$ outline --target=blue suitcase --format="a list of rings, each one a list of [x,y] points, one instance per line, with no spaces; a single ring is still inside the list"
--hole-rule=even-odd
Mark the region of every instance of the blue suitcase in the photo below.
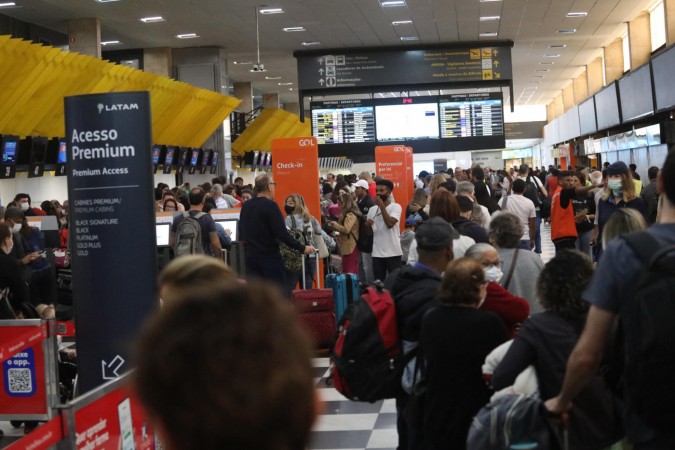
[[[353,274],[328,274],[325,279],[325,288],[333,290],[333,295],[336,308],[336,319],[339,322],[346,308],[355,300],[359,298],[360,294],[359,283],[358,276]]]

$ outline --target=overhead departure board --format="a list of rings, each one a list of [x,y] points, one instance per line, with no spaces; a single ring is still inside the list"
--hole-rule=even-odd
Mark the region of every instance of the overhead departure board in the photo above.
[[[331,144],[354,143],[375,142],[375,126],[374,107],[360,100],[351,101],[331,101],[311,103],[313,136],[317,138],[318,144]]]
[[[441,138],[457,138],[491,136],[504,136],[503,107],[501,93],[482,93],[480,94],[456,94],[439,99]]]

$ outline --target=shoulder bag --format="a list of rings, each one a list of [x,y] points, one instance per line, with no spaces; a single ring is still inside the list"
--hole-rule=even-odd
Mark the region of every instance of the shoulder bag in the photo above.
[[[508,291],[508,288],[510,284],[515,268],[519,252],[519,248],[516,248],[514,254],[514,255],[510,269],[504,286],[504,289]]]

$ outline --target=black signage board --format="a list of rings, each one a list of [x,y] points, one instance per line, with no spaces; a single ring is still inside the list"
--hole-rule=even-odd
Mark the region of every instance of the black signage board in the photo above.
[[[192,175],[193,174],[195,174],[196,170],[196,166],[190,166],[189,169],[188,173]]]
[[[44,174],[44,164],[30,164],[29,167],[28,174],[28,178],[35,178],[42,177]]]
[[[536,121],[534,122],[528,122],[506,123],[504,124],[506,136],[509,139],[536,139],[543,138],[543,127],[548,123],[545,121]]]
[[[77,339],[80,392],[85,393],[129,370],[129,347],[146,319],[158,306],[156,283],[157,273],[155,215],[153,192],[154,185],[151,154],[152,136],[149,92],[122,92],[65,97],[65,118],[68,165],[69,216],[72,255],[73,285]]]
[[[298,75],[298,90],[365,87],[370,86],[405,85],[436,83],[507,80],[512,80],[511,43],[485,43],[477,42],[462,46],[443,46],[421,49],[389,48],[385,49],[379,48],[346,50],[334,49],[330,53],[304,52],[296,52]]]
[[[433,160],[434,166],[434,173],[439,173],[443,171],[446,171],[448,167],[447,164],[447,159],[435,159]]]
[[[12,164],[8,164],[6,165],[4,164],[0,166],[0,179],[11,179],[16,177],[16,165]]]
[[[202,174],[206,174],[207,172],[208,166],[200,166],[200,168],[199,173]]]
[[[55,170],[55,176],[66,176],[67,174],[67,170],[66,163],[60,163],[56,165]]]
[[[163,171],[164,174],[171,174],[172,172],[173,167],[170,165],[165,165]]]
[[[210,174],[216,174],[217,172],[217,168],[216,166],[212,166],[210,169]]]
[[[176,169],[176,174],[182,175],[184,171],[184,166],[177,166]]]

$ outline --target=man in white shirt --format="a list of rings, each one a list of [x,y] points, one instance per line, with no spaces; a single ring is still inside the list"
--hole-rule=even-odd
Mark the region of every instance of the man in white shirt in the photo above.
[[[373,243],[372,260],[374,280],[385,281],[387,274],[401,267],[402,250],[400,244],[400,229],[399,222],[402,211],[401,206],[391,201],[390,197],[394,187],[392,182],[388,180],[381,180],[376,182],[376,191],[377,195],[374,200],[376,206],[369,209],[365,224],[367,233],[373,235]]]
[[[491,218],[487,207],[481,205],[476,202],[474,194],[475,192],[475,188],[474,184],[468,181],[461,182],[457,185],[456,192],[456,196],[466,196],[474,202],[474,211],[478,208],[481,210],[484,221],[482,225],[488,231],[491,222]]]
[[[231,208],[240,203],[236,198],[229,195],[223,194],[223,187],[219,184],[214,184],[211,189],[211,197],[215,200],[217,209],[226,209]]]
[[[541,181],[536,175],[529,176],[529,168],[526,164],[522,164],[518,172],[518,179],[523,180],[526,184],[526,190],[527,188],[527,183],[533,183],[537,193],[543,194],[543,198],[547,198],[548,194]],[[542,220],[541,217],[540,206],[541,202],[534,199],[534,198],[527,197],[535,204],[536,219],[535,217],[536,228],[536,232],[534,249],[535,253],[542,254],[541,245],[541,240],[540,229]]]
[[[508,212],[514,214],[520,221],[523,226],[523,235],[518,248],[526,250],[532,250],[535,246],[536,227],[535,222],[536,215],[534,203],[523,195],[525,191],[526,183],[520,178],[515,180],[512,186],[512,195],[504,196],[499,202],[502,212]]]
[[[334,188],[336,184],[336,180],[334,174],[330,173],[328,173],[326,177],[326,183],[328,183]]]
[[[425,183],[426,177],[430,174],[426,171],[424,170],[420,172],[418,177],[415,181],[415,188],[418,189],[422,189],[425,187]]]

